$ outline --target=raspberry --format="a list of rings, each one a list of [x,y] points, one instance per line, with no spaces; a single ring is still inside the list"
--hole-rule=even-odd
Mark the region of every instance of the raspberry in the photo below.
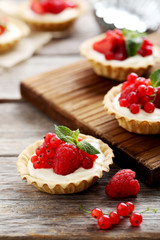
[[[55,173],[62,175],[66,175],[71,173],[78,169],[81,165],[83,157],[80,151],[75,145],[66,143],[62,143],[56,150],[56,151],[54,159],[55,163],[53,168]]]
[[[107,195],[111,197],[112,198],[121,198],[131,196],[135,196],[139,192],[140,186],[138,180],[134,179],[135,177],[135,172],[129,169],[124,169],[119,171],[112,177],[112,178],[108,185],[106,186],[105,190]]]

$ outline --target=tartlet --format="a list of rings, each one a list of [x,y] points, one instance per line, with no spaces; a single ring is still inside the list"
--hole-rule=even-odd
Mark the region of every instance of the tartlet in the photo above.
[[[2,35],[0,37],[0,53],[2,53],[8,51],[14,47],[19,41],[21,39],[25,37],[29,34],[30,31],[27,25],[21,21],[16,19],[12,17],[7,17],[9,16],[5,17],[5,25],[6,29]],[[4,18],[3,16],[2,18]]]
[[[155,94],[159,94],[160,92],[156,86],[156,90],[157,89],[153,95],[145,97],[139,97],[140,100],[136,100],[136,103],[127,103],[129,105],[126,107],[119,105],[122,104],[126,104],[126,100],[122,96],[122,85],[127,83],[125,81],[124,83],[114,87],[105,95],[103,103],[105,109],[109,115],[114,115],[118,122],[120,126],[127,130],[127,131],[132,132],[139,134],[149,135],[154,134],[160,134],[160,102],[159,102],[158,103],[158,108],[154,105],[156,97],[159,100],[159,96],[155,97]],[[133,106],[134,104],[134,109],[135,111],[133,115],[133,111]],[[128,91],[128,94],[127,99],[130,94]],[[150,105],[147,105],[149,101]],[[120,99],[122,100],[120,104]],[[150,96],[150,101],[149,99]]]
[[[76,171],[68,175],[64,176],[56,174],[55,178],[57,179],[53,181],[41,179],[30,175],[28,165],[30,163],[28,163],[31,158],[35,152],[36,148],[41,144],[42,144],[42,141],[38,141],[33,144],[29,146],[19,155],[17,163],[17,169],[20,174],[21,174],[21,178],[27,180],[28,183],[33,185],[41,191],[46,192],[52,194],[69,194],[79,192],[84,190],[88,188],[97,181],[97,179],[102,177],[102,175],[103,171],[108,172],[109,170],[109,165],[112,164],[113,152],[109,146],[101,141],[93,137],[86,135],[80,134],[79,136],[84,140],[94,141],[98,141],[100,148],[101,152],[104,154],[104,158],[102,162],[95,162],[93,166],[96,166],[94,167],[94,171],[90,169],[84,169],[85,172],[86,170],[86,175],[81,168],[80,173],[78,173],[79,178],[74,179],[75,174],[77,174]],[[82,173],[82,178],[81,176]]]
[[[71,9],[65,9],[65,10],[58,14],[46,13],[42,15],[40,15],[31,10],[30,5],[30,1],[26,1],[22,6],[20,9],[19,14],[22,19],[33,28],[37,30],[44,31],[57,31],[55,32],[63,31],[67,30],[72,27],[72,26],[75,22],[81,15],[85,10],[86,6],[86,4],[82,1],[79,0],[75,1],[78,7]]]
[[[160,61],[160,51],[159,47],[155,46],[153,46],[153,51],[152,55],[145,57],[143,57],[139,55],[132,56],[127,58],[122,61],[116,60],[107,60],[103,54],[93,49],[93,45],[95,42],[103,40],[106,34],[106,33],[100,35],[87,40],[81,45],[80,50],[81,55],[82,55],[90,62],[92,67],[96,74],[107,78],[114,79],[121,82],[124,81],[129,73],[134,72],[141,76],[151,68],[156,62]]]

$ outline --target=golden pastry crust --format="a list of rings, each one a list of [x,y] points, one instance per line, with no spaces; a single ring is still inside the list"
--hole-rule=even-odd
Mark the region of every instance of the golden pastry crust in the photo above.
[[[141,59],[142,60],[138,62],[138,65],[136,61],[135,64],[131,63],[127,63],[127,59],[123,61],[109,60],[111,61],[106,60],[105,58],[101,60],[96,58],[94,55],[94,51],[95,52],[92,48],[93,43],[97,41],[102,40],[106,34],[102,34],[98,36],[88,40],[83,43],[80,48],[80,53],[87,59],[88,59],[92,66],[96,74],[107,78],[114,79],[118,81],[123,82],[131,72],[134,72],[138,74],[138,76],[141,76],[150,69],[153,65],[159,61],[160,61],[160,48],[156,46],[154,46],[154,48],[156,52],[156,56],[153,56],[152,62],[151,60],[146,61],[145,57]],[[116,64],[113,64],[113,61],[116,61]]]
[[[115,110],[113,103],[115,97],[121,92],[122,84],[118,85],[119,86],[114,87],[105,95],[103,103],[104,103],[104,107],[108,114],[110,115],[114,115],[115,117],[118,121],[119,125],[125,129],[130,132],[134,132],[134,133],[147,135],[154,134],[160,134],[160,121],[154,121],[140,120],[134,119],[134,115],[133,113],[133,118],[128,117],[123,115]]]
[[[106,144],[99,140],[100,148],[102,152],[105,156],[105,160],[104,160],[102,165],[101,166],[93,176],[86,176],[79,180],[77,178],[76,181],[71,181],[67,183],[59,184],[54,182],[42,180],[35,177],[32,177],[29,173],[27,165],[28,165],[28,161],[30,160],[32,155],[34,154],[37,147],[42,144],[42,141],[38,141],[33,144],[29,146],[19,155],[17,163],[17,171],[21,174],[21,178],[27,180],[28,183],[33,185],[41,191],[46,192],[52,194],[70,194],[82,191],[88,188],[97,181],[97,179],[102,177],[103,171],[108,172],[109,170],[109,165],[113,164],[112,158],[114,157],[112,149]],[[86,135],[80,134],[80,137],[87,140],[88,138],[93,140],[96,138]]]
[[[78,6],[77,8],[78,10],[76,16],[69,16],[69,18],[64,20],[62,18],[62,20],[58,22],[58,21],[51,20],[50,22],[46,21],[40,20],[40,16],[39,18],[31,18],[27,16],[26,16],[25,12],[29,7],[29,1],[26,1],[22,6],[20,9],[20,10],[19,14],[22,19],[33,28],[42,31],[64,31],[70,28],[81,14],[85,11],[86,7],[86,5],[84,1],[78,0],[76,2]]]
[[[9,42],[9,40],[3,43],[0,43],[0,53],[3,53],[12,49],[19,41],[21,39],[27,36],[30,32],[30,30],[27,25],[23,22],[19,20],[12,17],[9,17],[7,16],[8,21],[17,26],[21,31],[21,35],[15,39],[14,40],[10,40]]]

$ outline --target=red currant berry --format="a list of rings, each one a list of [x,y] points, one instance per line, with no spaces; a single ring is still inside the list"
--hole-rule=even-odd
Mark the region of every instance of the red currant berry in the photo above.
[[[111,221],[110,217],[106,215],[102,215],[98,220],[98,224],[101,229],[109,229],[111,225]]]
[[[41,168],[41,163],[38,159],[38,161],[36,161],[33,163],[33,167],[36,169]]]
[[[128,101],[126,100],[128,99],[123,98],[119,100],[119,103],[121,107],[128,107],[129,105]]]
[[[143,77],[138,77],[135,81],[135,86],[137,87],[142,84],[146,85],[145,84],[145,80],[147,80]]]
[[[89,169],[93,167],[93,162],[90,158],[86,157],[85,157],[82,162],[82,167],[86,169]]]
[[[45,152],[44,146],[42,145],[41,145],[36,149],[36,153],[38,157],[40,154]]]
[[[144,107],[144,111],[148,113],[153,113],[155,109],[155,107],[154,103],[150,102],[146,102],[148,103],[145,103]]]
[[[55,136],[55,134],[54,134],[50,132],[48,133],[44,136],[45,142],[49,142],[51,138]]]
[[[47,149],[46,152],[47,157],[49,158],[53,158],[55,154],[55,151],[52,149]]]
[[[141,214],[137,213],[132,213],[132,215],[130,217],[130,223],[134,226],[139,226],[142,222],[143,219]]]
[[[127,87],[129,86],[129,82],[125,81],[122,85],[122,91]]]
[[[130,211],[129,214],[133,212],[134,210],[134,204],[131,202],[126,202],[125,204],[129,207]]]
[[[154,88],[152,86],[148,86],[146,90],[146,94],[149,96],[153,95],[154,93]]]
[[[61,139],[55,135],[56,136],[53,136],[50,140],[51,147],[56,148],[61,144]]]
[[[138,90],[138,94],[141,98],[142,97],[146,95],[146,91],[147,89],[146,85],[142,85],[144,84],[140,85],[139,85],[137,89]]]
[[[51,145],[50,142],[45,142],[44,141],[43,146],[45,150],[50,149],[51,149]]]
[[[37,155],[33,155],[31,158],[31,162],[34,163],[36,161],[38,161],[38,156]]]
[[[43,165],[43,168],[49,169],[47,168],[53,168],[54,166],[54,160],[52,159],[46,159]]]
[[[121,216],[127,216],[129,214],[130,210],[128,206],[126,204],[122,202],[123,203],[119,203],[117,206],[117,213]]]
[[[138,77],[139,76],[135,73],[132,73],[128,75],[127,78],[127,82],[132,83],[136,82],[135,81]]]
[[[110,212],[109,216],[111,220],[111,223],[114,224],[118,224],[120,220],[120,215],[115,211],[111,211],[113,212]]]
[[[41,162],[44,162],[46,159],[46,154],[45,153],[41,153],[38,158],[39,158],[40,163]]]
[[[150,100],[149,96],[145,96],[140,99],[140,103],[142,106],[146,103],[150,101]]]
[[[137,103],[139,99],[138,95],[137,94],[137,93],[132,91],[132,92],[129,93],[127,97],[127,102],[131,104],[133,103]]]
[[[131,104],[129,108],[131,112],[131,113],[135,114],[139,113],[140,109],[138,105],[139,104]]]
[[[93,210],[92,208],[91,215],[92,217],[96,219],[99,219],[103,214],[102,210],[98,208],[94,208]]]

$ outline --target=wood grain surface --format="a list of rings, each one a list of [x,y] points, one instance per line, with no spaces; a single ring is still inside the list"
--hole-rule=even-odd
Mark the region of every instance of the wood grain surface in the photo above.
[[[113,175],[119,168],[116,164],[112,165],[110,172],[101,179],[91,188],[84,192],[68,196],[67,195],[59,196],[53,196],[40,192],[32,186],[26,184],[26,182],[21,180],[17,173],[16,166],[17,156],[26,146],[39,139],[48,131],[54,131],[53,125],[55,121],[49,118],[44,114],[22,100],[19,90],[19,84],[22,79],[71,63],[80,59],[77,48],[80,42],[99,33],[99,30],[91,14],[87,14],[77,22],[77,29],[75,33],[71,38],[58,40],[54,40],[30,59],[10,69],[1,70],[0,83],[0,240],[40,240],[63,239],[121,239],[125,240],[134,239],[138,240],[145,239],[160,239],[160,211],[156,214],[149,212],[143,215],[144,219],[143,224],[138,228],[134,228],[130,226],[128,219],[123,219],[119,225],[107,231],[103,231],[98,229],[96,222],[87,215],[79,210],[80,203],[88,209],[99,206],[105,211],[109,211],[115,208],[118,202],[107,197],[104,192],[104,187]],[[124,201],[131,200],[136,204],[136,211],[140,211],[144,209],[148,206],[160,209],[160,188],[151,188],[140,182],[141,188],[140,192],[136,198],[126,199]],[[83,26],[87,22],[87,28]]]

